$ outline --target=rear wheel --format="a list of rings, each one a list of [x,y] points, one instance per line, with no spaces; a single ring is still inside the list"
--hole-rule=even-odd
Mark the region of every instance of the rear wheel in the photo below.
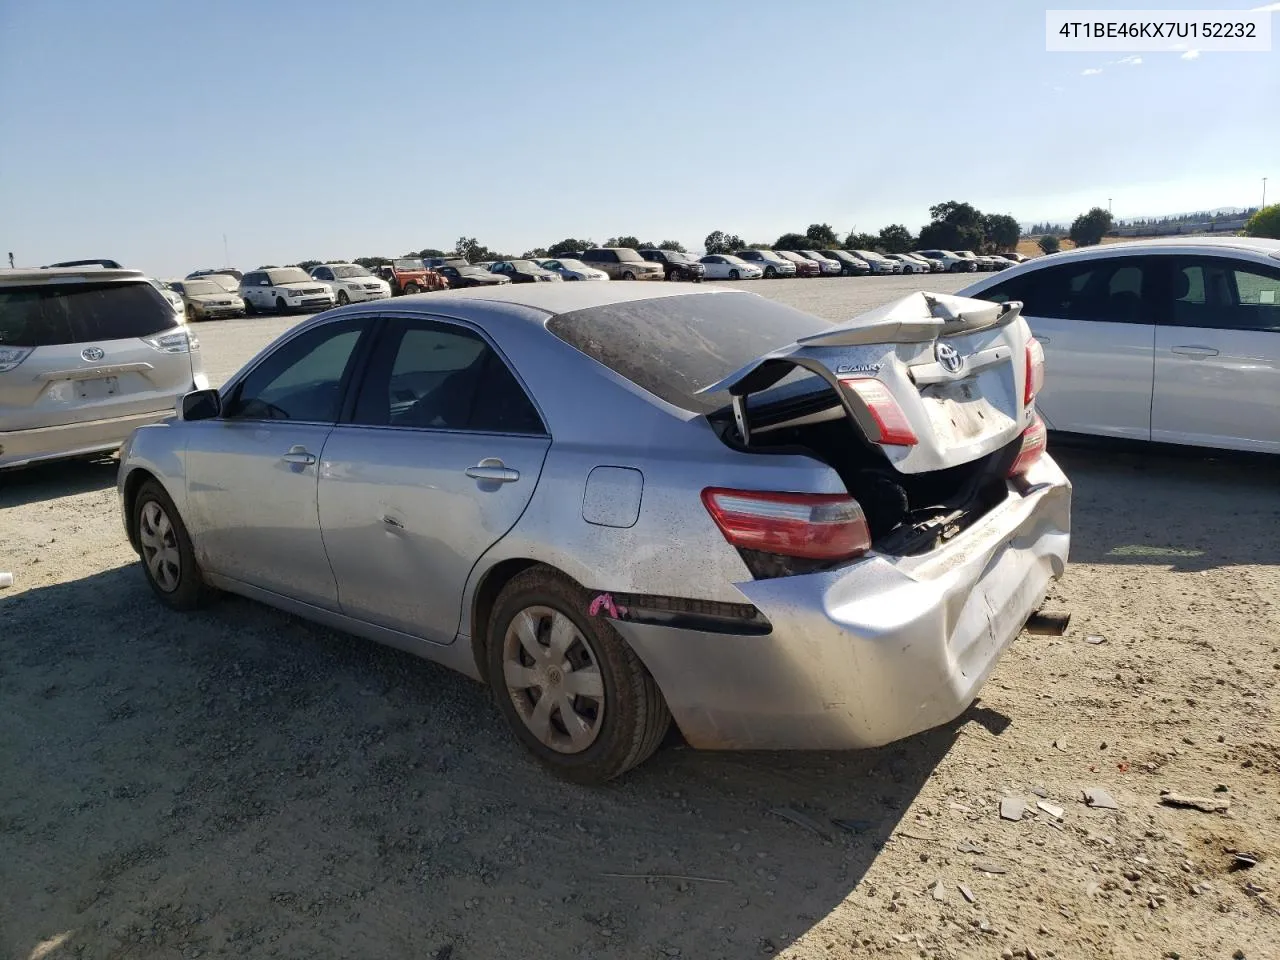
[[[205,604],[213,597],[213,591],[204,582],[195,557],[189,536],[176,508],[161,484],[154,480],[146,480],[139,490],[134,502],[132,525],[148,582],[160,600],[175,610],[192,610]]]
[[[594,784],[610,780],[646,760],[660,744],[670,724],[670,715],[656,683],[635,654],[605,619],[585,616],[590,598],[582,588],[556,571],[537,566],[515,577],[498,596],[489,625],[487,660],[490,683],[503,714],[519,741],[541,762],[568,779]]]

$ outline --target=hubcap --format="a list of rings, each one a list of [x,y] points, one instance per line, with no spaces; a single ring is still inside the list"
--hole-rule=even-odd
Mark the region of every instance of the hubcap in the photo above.
[[[178,587],[181,571],[181,558],[176,539],[176,533],[168,516],[160,504],[152,499],[142,508],[139,523],[139,538],[144,560],[154,582],[165,592],[172,592]]]
[[[543,744],[559,753],[576,754],[588,749],[599,735],[605,712],[604,686],[597,658],[586,639],[567,616],[548,607],[534,606],[520,611],[511,621],[504,636],[503,661],[505,683],[516,711],[529,730]]]

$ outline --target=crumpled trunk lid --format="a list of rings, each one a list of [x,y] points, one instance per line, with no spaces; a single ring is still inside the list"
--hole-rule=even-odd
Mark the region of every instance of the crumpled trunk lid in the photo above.
[[[740,440],[750,448],[753,429],[750,397],[774,387],[800,367],[826,380],[837,394],[847,416],[901,474],[919,474],[961,466],[1007,446],[1025,430],[1034,417],[1033,404],[1024,403],[1030,330],[1020,317],[1021,303],[999,304],[948,295],[917,293],[766,354],[701,392],[729,391]],[[850,382],[875,379],[888,390],[917,438],[914,444],[878,443],[881,434],[875,416]]]

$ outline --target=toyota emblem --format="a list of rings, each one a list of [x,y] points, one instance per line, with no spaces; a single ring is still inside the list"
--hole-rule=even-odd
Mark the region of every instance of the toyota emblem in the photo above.
[[[88,347],[82,350],[81,355],[85,361],[94,362],[102,360],[105,356],[104,350],[98,347]]]
[[[935,348],[935,355],[938,362],[946,372],[953,374],[958,373],[964,365],[964,360],[956,349],[947,343],[938,343]]]

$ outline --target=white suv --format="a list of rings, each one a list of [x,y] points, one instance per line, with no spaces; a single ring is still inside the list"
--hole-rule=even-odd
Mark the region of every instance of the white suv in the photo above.
[[[246,314],[261,310],[282,313],[299,310],[323,310],[334,306],[335,296],[328,284],[313,279],[302,269],[295,267],[281,268],[264,268],[245,274],[239,284],[239,292],[245,303]]]
[[[141,272],[121,269],[71,269],[0,270],[0,469],[47,460],[109,452],[117,449],[136,427],[173,417],[178,400],[188,392],[210,386],[202,368],[198,341],[171,306]]]
[[[347,263],[329,263],[313,267],[309,273],[312,278],[325,282],[334,292],[336,303],[341,306],[351,302],[359,302],[391,298],[390,284],[373,274],[366,268],[357,264]]]

